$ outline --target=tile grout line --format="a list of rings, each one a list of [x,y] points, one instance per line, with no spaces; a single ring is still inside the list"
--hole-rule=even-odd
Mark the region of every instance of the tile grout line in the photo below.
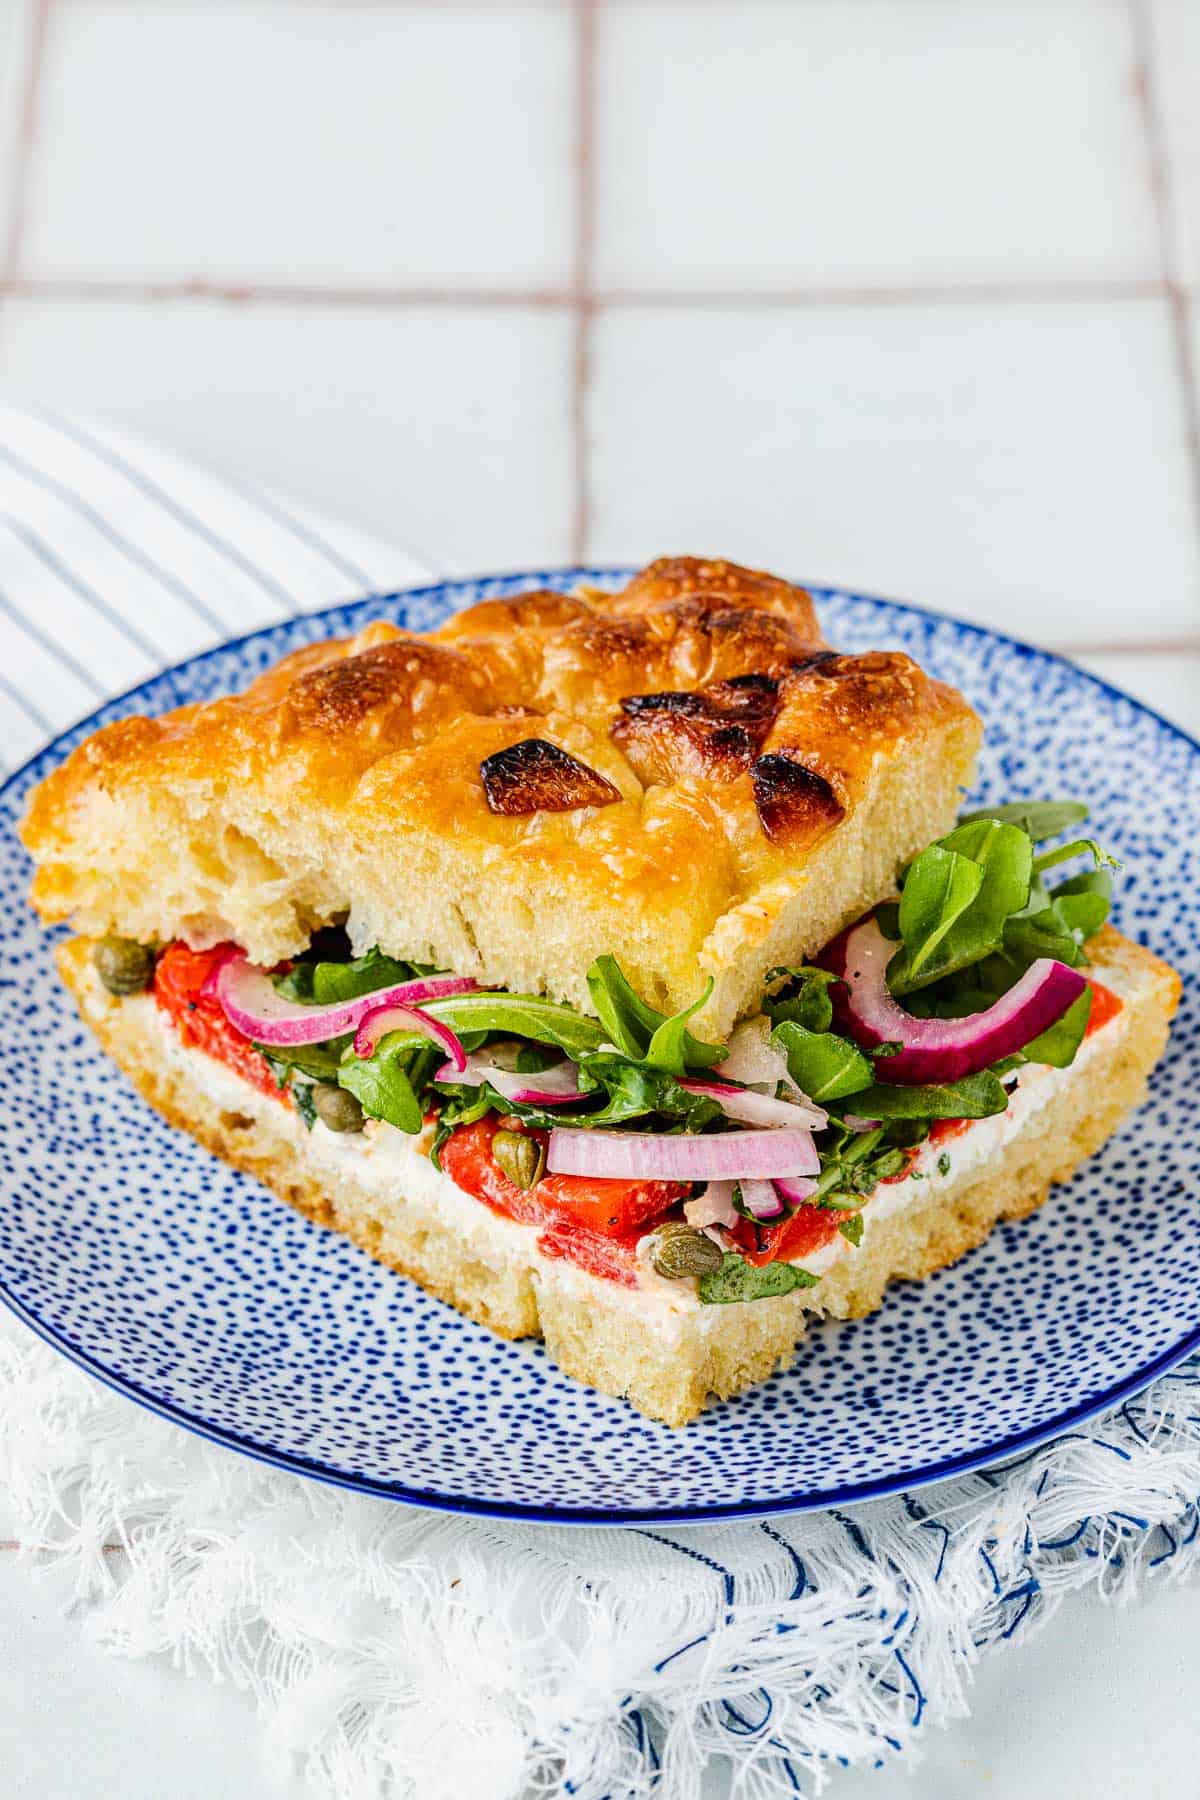
[[[3,292],[17,279],[26,214],[26,204],[33,149],[37,131],[38,101],[49,17],[53,0],[33,0],[30,32],[17,138],[15,149],[10,222],[0,266],[4,270]]]
[[[590,462],[588,438],[588,406],[595,299],[592,286],[595,231],[595,170],[596,32],[598,0],[575,0],[575,102],[576,123],[574,200],[575,232],[572,295],[573,323],[570,420],[573,473],[573,502],[570,541],[570,555],[574,562],[583,562],[590,533]]]
[[[1137,657],[1159,654],[1200,655],[1200,632],[1180,636],[1122,641],[1105,640],[1079,641],[1049,641],[1042,647],[1064,657],[1099,656],[1122,654]]]
[[[0,295],[33,300],[77,300],[87,302],[180,302],[212,300],[233,304],[282,304],[348,306],[512,307],[602,310],[611,308],[684,309],[722,308],[777,309],[842,305],[872,307],[916,305],[1076,304],[1089,301],[1169,299],[1174,283],[1165,279],[1118,281],[1024,282],[898,287],[804,287],[769,290],[596,289],[591,280],[590,223],[585,257],[582,231],[577,232],[576,273],[567,287],[513,288],[418,286],[346,287],[275,283],[244,283],[198,278],[181,281],[138,281],[104,278],[52,278],[0,277]],[[587,172],[577,175],[580,214],[589,221],[594,211],[594,180],[589,156]],[[578,0],[579,10],[593,14],[598,0]]]
[[[1185,437],[1191,467],[1193,503],[1196,527],[1200,532],[1200,390],[1191,345],[1189,296],[1178,271],[1174,224],[1172,168],[1158,82],[1156,43],[1148,0],[1128,0],[1135,58],[1135,83],[1148,161],[1150,187],[1156,216],[1162,272],[1162,286],[1170,310],[1174,356],[1181,389]]]

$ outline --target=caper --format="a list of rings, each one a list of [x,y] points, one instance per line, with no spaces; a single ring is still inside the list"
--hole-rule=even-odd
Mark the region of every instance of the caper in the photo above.
[[[338,1133],[360,1132],[364,1125],[364,1111],[358,1099],[346,1089],[323,1083],[313,1084],[311,1091],[313,1105],[317,1115],[327,1128]]]
[[[719,1245],[704,1233],[680,1222],[667,1222],[651,1236],[650,1261],[655,1271],[665,1278],[674,1280],[716,1272],[723,1266],[723,1254]]]
[[[546,1153],[544,1145],[535,1138],[522,1133],[501,1129],[495,1133],[492,1142],[492,1154],[497,1164],[513,1183],[523,1190],[529,1190],[536,1186],[545,1171]]]
[[[116,936],[107,936],[95,944],[92,954],[93,963],[105,989],[115,996],[127,996],[143,991],[149,984],[154,971],[155,957],[153,949],[132,939]]]

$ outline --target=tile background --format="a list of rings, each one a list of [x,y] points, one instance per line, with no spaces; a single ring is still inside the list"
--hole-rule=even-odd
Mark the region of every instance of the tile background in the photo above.
[[[704,548],[926,602],[1058,646],[1200,732],[1200,0],[156,0],[0,0],[0,388],[99,415],[412,546],[449,571]],[[981,1675],[974,1719],[933,1742],[926,1774],[841,1777],[834,1800],[907,1793],[948,1800],[979,1790],[1031,1800],[1114,1787],[1138,1796],[1185,1791],[1200,1741],[1186,1675],[1200,1651],[1196,1596],[1185,1592],[1115,1617],[1085,1604],[1062,1616],[1039,1643]],[[0,1764],[20,1797],[258,1794],[247,1709],[203,1684],[98,1660],[8,1556],[0,1556]]]

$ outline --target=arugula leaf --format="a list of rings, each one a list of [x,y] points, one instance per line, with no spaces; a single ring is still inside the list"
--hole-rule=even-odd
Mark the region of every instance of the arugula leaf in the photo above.
[[[763,1007],[775,1026],[783,1022],[793,1022],[809,1032],[827,1032],[832,1024],[833,1012],[829,989],[840,977],[820,967],[801,966],[794,968],[777,968],[768,973],[768,981],[780,975],[789,977],[788,983],[778,994],[764,998]]]
[[[592,1001],[607,1037],[623,1054],[639,1061],[654,1055],[661,1060],[656,1064],[681,1075],[687,1067],[708,1068],[721,1061],[727,1053],[727,1046],[704,1043],[686,1031],[686,1020],[705,1003],[712,988],[711,977],[708,988],[697,1002],[672,1018],[660,1013],[636,994],[614,957],[603,954],[590,965],[586,979]]]
[[[308,1004],[313,1003],[313,977],[315,964],[298,960],[288,972],[281,976],[273,977],[274,985],[279,994],[286,999]]]
[[[902,897],[900,912],[902,946],[888,966],[887,979],[892,992],[898,996],[927,986],[982,959],[1001,945],[1006,920],[1028,902],[1032,873],[1032,844],[1027,834],[1014,825],[993,819],[983,819],[962,825],[917,857],[905,876],[904,894],[915,881],[919,894],[909,912],[909,930],[905,929],[905,903]],[[957,909],[947,921],[935,915],[938,892],[947,897],[946,851],[978,865],[981,877],[975,896],[960,906],[967,885],[961,876],[952,881],[945,905]]]
[[[758,1267],[732,1252],[726,1252],[721,1269],[701,1277],[698,1286],[699,1299],[705,1304],[721,1304],[743,1302],[783,1295],[798,1289],[815,1286],[818,1278],[797,1265],[785,1262],[774,1262]]]
[[[1092,891],[1064,894],[1056,891],[1052,903],[1054,914],[1079,942],[1086,942],[1107,920],[1110,909],[1109,899],[1100,892]]]
[[[842,1098],[870,1085],[873,1079],[872,1063],[849,1041],[829,1031],[813,1031],[792,1020],[783,1020],[772,1033],[772,1044],[786,1055],[790,1077],[807,1097],[818,1103]]]
[[[984,870],[979,862],[936,843],[915,860],[905,881],[897,920],[906,950],[907,979],[911,985],[918,985],[916,979],[954,924],[969,908],[983,886]]]
[[[1057,1021],[1039,1036],[1024,1045],[1021,1054],[1025,1061],[1046,1064],[1060,1069],[1070,1066],[1085,1035],[1093,999],[1093,989],[1088,985]]]
[[[1027,800],[977,808],[960,814],[960,823],[965,824],[987,819],[1010,823],[1025,832],[1036,843],[1056,837],[1064,830],[1087,819],[1089,810],[1085,804],[1073,801]]]
[[[307,1129],[311,1131],[317,1119],[317,1114],[313,1097],[312,1084],[304,1082],[292,1083],[292,1095],[297,1110]]]
[[[604,1027],[609,1041],[628,1056],[638,1059],[643,1057],[650,1040],[662,1019],[631,987],[615,958],[606,954],[595,959],[587,972],[586,980],[594,1008]]]
[[[338,1069],[338,1083],[358,1099],[364,1110],[371,1117],[382,1119],[402,1132],[415,1136],[422,1128],[423,1115],[406,1066],[412,1054],[411,1044],[405,1041],[406,1033],[386,1034],[370,1058],[362,1059],[349,1055]]]
[[[1006,922],[1000,953],[1004,966],[983,967],[985,982],[997,995],[1006,991],[1034,961],[1044,957],[1062,961],[1073,967],[1086,962],[1079,938],[1062,913],[1057,902],[1052,902],[1038,914],[1013,917]]]
[[[704,991],[695,1003],[663,1021],[654,1032],[645,1053],[645,1062],[674,1075],[684,1075],[689,1064],[709,1067],[722,1060],[727,1052],[727,1046],[702,1045],[686,1030],[686,1023],[708,1000],[713,990],[715,980],[710,976]]]
[[[312,997],[315,1003],[324,1005],[353,999],[385,987],[416,979],[416,965],[387,956],[374,947],[361,957],[345,963],[327,961],[319,962],[312,968]]]
[[[861,1244],[864,1228],[864,1220],[861,1212],[854,1212],[838,1223],[838,1230],[855,1247]]]
[[[983,1118],[1006,1111],[1008,1097],[999,1079],[988,1070],[948,1084],[900,1086],[876,1083],[855,1097],[855,1111],[868,1118],[899,1119]]]
[[[284,997],[307,1004],[325,1005],[356,998],[381,988],[408,981],[431,971],[425,966],[387,956],[377,948],[372,948],[363,957],[346,960],[331,960],[307,957],[296,961],[288,973],[275,979],[275,987]]]
[[[307,1045],[295,1046],[269,1046],[256,1043],[254,1047],[265,1057],[281,1089],[290,1083],[292,1069],[298,1069],[316,1079],[330,1083],[336,1083],[344,1047],[352,1040],[347,1036]]]
[[[1121,869],[1121,863],[1103,848],[1094,838],[1078,839],[1039,855],[1034,862],[1034,872],[1039,876],[1050,868],[1084,854],[1090,854],[1093,858],[1095,869]]]
[[[1087,870],[1062,882],[1054,888],[1049,900],[1062,924],[1083,943],[1107,921],[1110,912],[1113,886],[1111,874],[1107,866]]]
[[[500,1033],[555,1046],[576,1060],[599,1047],[609,1037],[606,1026],[568,1007],[538,997],[497,991],[466,994],[425,1002],[421,1009],[449,1025],[465,1040],[468,1033]]]

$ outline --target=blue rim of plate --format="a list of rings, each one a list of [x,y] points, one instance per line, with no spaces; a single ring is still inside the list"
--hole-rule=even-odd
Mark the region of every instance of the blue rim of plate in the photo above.
[[[1005,1463],[1119,1407],[1200,1350],[1200,1324],[1127,1377],[1052,1419],[971,1452],[857,1484],[807,1492],[765,1504],[753,1500],[705,1506],[604,1509],[522,1505],[426,1490],[355,1476],[222,1429],[183,1408],[145,1391],[29,1312],[0,1278],[0,1302],[41,1339],[82,1370],[151,1413],[198,1436],[272,1468],[373,1497],[447,1513],[547,1525],[595,1527],[701,1524],[823,1510],[885,1498]],[[1200,757],[1200,740],[1152,707],[1065,657],[1016,637],[922,605],[832,584],[804,582],[817,596],[841,592],[886,608],[895,607],[977,637],[1002,642],[1021,655],[1064,666],[1075,676],[1145,713]],[[114,696],[37,751],[0,783],[0,799],[21,780],[61,759],[66,741],[91,728],[103,714],[134,699],[155,681],[275,632],[286,619],[229,639],[169,666]],[[635,572],[631,565],[587,565],[488,573],[486,579],[527,583],[534,586],[627,578]],[[317,623],[352,606],[431,597],[471,577],[456,576],[411,587],[368,594],[295,618]]]

